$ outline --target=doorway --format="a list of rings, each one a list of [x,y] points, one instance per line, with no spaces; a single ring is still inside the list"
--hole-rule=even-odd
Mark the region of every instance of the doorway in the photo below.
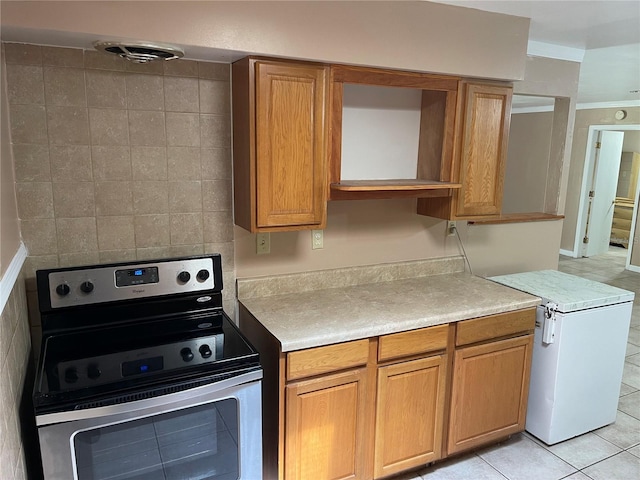
[[[602,253],[608,249],[618,181],[618,172],[620,165],[620,153],[615,152],[622,151],[621,144],[625,131],[640,131],[640,125],[593,125],[589,128],[578,215],[578,222],[574,244],[574,251],[577,257],[588,257]],[[633,227],[638,210],[638,195],[635,195],[633,206],[633,220],[630,240],[628,244],[626,264],[628,269],[633,251]]]

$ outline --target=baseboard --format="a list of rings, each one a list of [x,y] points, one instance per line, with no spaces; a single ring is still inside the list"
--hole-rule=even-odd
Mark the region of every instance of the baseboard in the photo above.
[[[562,255],[567,256],[574,258],[578,258],[577,257],[574,252],[575,251],[563,250],[565,249],[560,249],[559,253]]]
[[[640,273],[640,266],[632,265],[630,264],[626,266],[626,269],[633,272]]]

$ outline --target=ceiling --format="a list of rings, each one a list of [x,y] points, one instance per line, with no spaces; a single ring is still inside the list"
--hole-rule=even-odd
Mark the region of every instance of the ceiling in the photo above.
[[[640,0],[534,0],[428,0],[450,5],[530,18],[528,54],[581,62],[578,95],[578,109],[596,103],[600,106],[640,106]],[[518,96],[514,101],[514,106],[519,108],[553,104],[551,99],[530,98]],[[58,44],[44,41],[39,43]],[[12,40],[20,41],[18,37]]]
[[[433,0],[441,3],[530,18],[529,54],[581,62],[577,103],[580,108],[597,102],[614,106],[640,106],[640,0],[605,0],[595,1],[573,0],[539,0],[535,1],[519,0]]]

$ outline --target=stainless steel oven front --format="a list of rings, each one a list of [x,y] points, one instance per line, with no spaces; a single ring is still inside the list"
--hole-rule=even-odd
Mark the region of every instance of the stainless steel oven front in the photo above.
[[[222,309],[222,272],[220,255],[213,255],[37,271],[39,309],[41,313],[43,337],[33,396],[45,480],[258,480],[262,478],[261,368],[257,352]]]
[[[216,480],[247,479],[252,480],[262,478],[261,423],[256,417],[261,408],[261,371],[253,371],[215,383],[157,397],[108,406],[44,415],[37,418],[40,443],[46,446],[42,451],[43,470],[47,479],[101,480],[114,479],[159,480],[207,479]]]

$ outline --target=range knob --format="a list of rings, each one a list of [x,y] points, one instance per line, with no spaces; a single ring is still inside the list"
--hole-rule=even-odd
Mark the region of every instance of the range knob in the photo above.
[[[92,292],[94,289],[94,285],[93,283],[89,281],[86,281],[81,284],[80,288],[82,292],[87,294]]]
[[[97,379],[101,375],[101,371],[98,366],[97,364],[90,364],[87,369],[87,374],[89,378],[93,380]]]
[[[70,367],[65,370],[64,377],[66,382],[69,383],[75,383],[79,378],[79,376],[76,368],[74,367]]]
[[[61,296],[65,296],[69,294],[70,292],[70,287],[65,283],[63,284],[59,284],[56,288],[56,293]]]
[[[180,350],[180,354],[182,358],[185,362],[189,362],[194,359],[194,355],[190,348],[186,347]]]
[[[185,271],[181,271],[178,275],[178,280],[182,283],[186,283],[190,280],[191,276],[190,276],[189,272]]]
[[[197,275],[197,279],[202,282],[206,281],[209,277],[210,275],[209,271],[205,269],[202,269],[198,271]]]
[[[212,354],[212,352],[210,348],[207,344],[204,344],[199,347],[199,351],[202,357],[205,358],[209,358]]]

